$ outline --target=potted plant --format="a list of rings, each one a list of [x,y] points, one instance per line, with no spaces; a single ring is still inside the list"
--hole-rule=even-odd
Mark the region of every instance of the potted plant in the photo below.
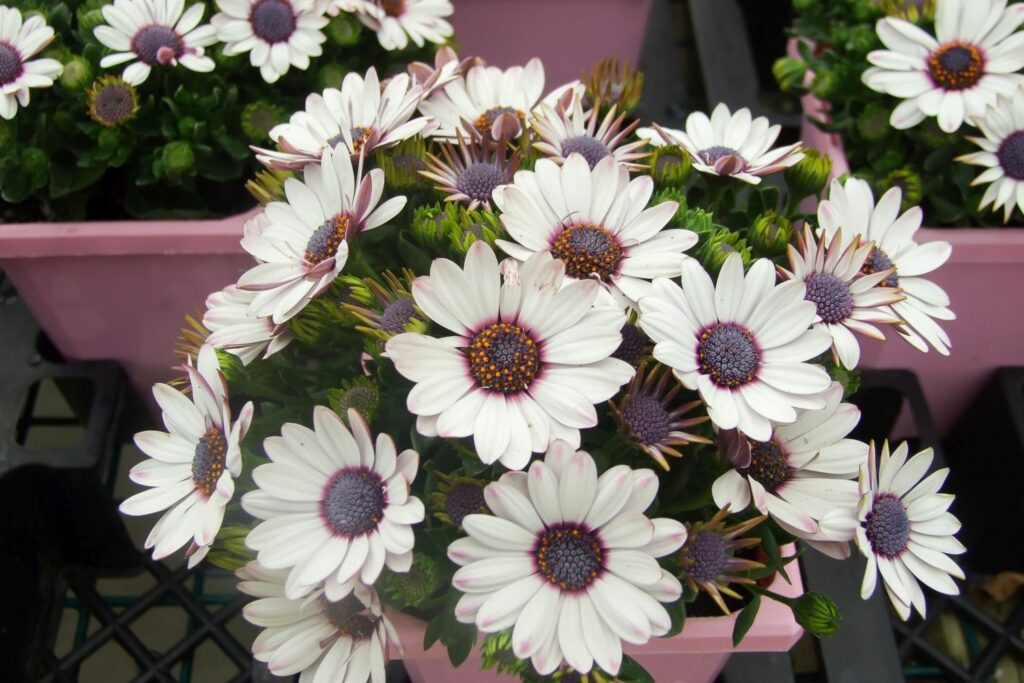
[[[0,264],[60,352],[70,359],[118,359],[141,394],[174,363],[171,341],[182,316],[201,307],[207,293],[240,274],[246,263],[239,241],[256,203],[240,182],[258,168],[248,147],[274,147],[270,131],[303,106],[309,92],[338,89],[346,71],[377,65],[382,78],[404,70],[407,61],[431,55],[437,44],[451,37],[450,2],[429,2],[425,17],[420,1],[389,9],[376,2],[350,3],[321,0],[195,0],[183,4],[166,0],[66,0],[59,2],[30,0],[0,9],[8,22],[0,42],[6,73],[0,73],[0,224]],[[152,24],[140,25],[143,15],[157,18]]]
[[[849,173],[866,180],[878,196],[893,186],[903,189],[904,209],[920,201],[923,211],[922,240],[942,240],[953,247],[947,263],[934,277],[956,309],[956,318],[944,324],[949,341],[923,354],[910,346],[878,344],[865,347],[865,361],[876,367],[907,367],[918,373],[939,424],[947,431],[997,367],[1019,364],[1024,356],[1014,338],[1013,316],[995,292],[1019,289],[1024,255],[1023,217],[1016,193],[1014,152],[1024,123],[1024,101],[1019,93],[1021,51],[1015,47],[1021,41],[1022,6],[994,3],[977,7],[954,0],[917,2],[846,0],[835,3],[798,2],[790,54],[776,63],[775,72],[784,87],[801,94],[805,116],[801,134],[806,143],[830,155],[836,177]],[[932,103],[946,92],[951,103],[934,109]],[[943,346],[957,349],[953,359],[942,358]],[[984,20],[969,37],[976,11]],[[986,63],[971,72],[975,53]],[[1008,59],[1001,63],[998,56],[1005,49]],[[1000,158],[1011,166],[1003,171]]]
[[[383,681],[386,656],[403,656],[414,680],[487,680],[496,672],[531,680],[672,680],[683,663],[690,681],[712,680],[733,648],[787,650],[802,629],[826,636],[839,625],[834,602],[802,589],[791,543],[800,538],[816,551],[848,558],[852,541],[868,559],[864,595],[881,580],[901,617],[926,610],[919,580],[942,592],[956,592],[957,523],[939,489],[946,472],[928,473],[932,455],[849,439],[860,412],[843,398],[856,389],[857,335],[896,330],[898,288],[882,286],[893,267],[861,272],[875,245],[854,233],[793,231],[800,201],[822,191],[829,161],[794,145],[775,147],[779,129],[743,110],[692,114],[683,132],[627,121],[623,100],[600,100],[596,92],[630,93],[629,84],[606,82],[588,93],[574,83],[545,94],[537,64],[503,70],[456,60],[436,64],[445,81],[418,104],[435,125],[419,130],[388,131],[393,147],[310,144],[300,124],[282,131],[286,150],[260,154],[267,163],[291,169],[242,242],[256,264],[208,301],[201,334],[192,336],[182,391],[161,383],[153,388],[167,431],[141,431],[134,440],[148,458],[131,468],[131,479],[147,488],[121,504],[125,515],[164,513],[145,542],[158,559],[184,549],[191,565],[205,560],[238,572],[240,591],[254,596],[245,617],[263,629],[252,650],[276,675],[347,681]],[[787,190],[761,179],[785,173]]]

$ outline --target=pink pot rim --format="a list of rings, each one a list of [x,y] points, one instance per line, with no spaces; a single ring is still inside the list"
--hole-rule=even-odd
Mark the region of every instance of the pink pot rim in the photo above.
[[[772,600],[764,599],[755,622],[739,647],[732,647],[732,631],[738,614],[716,617],[688,617],[681,633],[671,638],[653,638],[644,645],[624,644],[624,651],[630,655],[645,654],[695,653],[707,654],[740,651],[786,651],[797,641],[803,632],[794,620],[788,607]],[[442,644],[436,643],[428,650],[423,650],[423,634],[427,623],[404,613],[389,611],[388,615],[401,636],[404,653],[400,658],[418,660],[448,660],[447,651]],[[798,564],[794,561],[787,568],[791,584],[780,575],[776,575],[770,587],[772,591],[787,597],[796,597],[804,593],[802,578]],[[782,546],[783,556],[795,554],[795,545]],[[399,658],[398,653],[392,652],[393,658]]]
[[[261,211],[259,206],[245,212],[219,219],[203,219],[145,220],[12,224],[0,226],[0,259],[100,256],[222,254],[238,254],[243,224]]]

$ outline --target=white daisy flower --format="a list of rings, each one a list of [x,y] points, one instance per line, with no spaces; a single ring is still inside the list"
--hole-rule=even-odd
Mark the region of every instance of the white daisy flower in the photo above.
[[[825,368],[806,362],[832,346],[829,334],[811,327],[816,315],[814,303],[804,299],[805,289],[803,282],[791,281],[776,285],[774,265],[767,259],[756,260],[744,278],[742,258],[733,253],[723,266],[716,286],[698,262],[687,258],[682,267],[682,287],[665,277],[654,280],[652,294],[639,300],[639,325],[655,343],[654,358],[671,368],[683,386],[700,393],[713,423],[721,430],[737,429],[755,441],[769,441],[773,432],[773,422],[789,424],[797,419],[796,409],[822,409],[826,403],[822,393],[831,385]]]
[[[829,333],[832,338],[832,352],[836,362],[849,369],[855,368],[859,360],[860,347],[853,331],[881,340],[885,339],[884,335],[874,324],[895,325],[901,323],[888,307],[904,298],[900,290],[886,284],[895,274],[894,267],[866,274],[861,273],[866,261],[874,249],[872,242],[851,240],[844,244],[841,229],[830,235],[824,234],[817,241],[806,223],[802,235],[797,235],[797,246],[789,245],[788,252],[792,272],[780,267],[779,271],[785,279],[803,281],[806,287],[805,298],[815,303],[817,312],[814,326]]]
[[[533,144],[536,149],[561,164],[572,153],[582,154],[592,169],[602,158],[612,155],[618,163],[633,171],[640,170],[646,167],[636,161],[650,155],[643,150],[647,142],[642,139],[624,143],[640,123],[638,119],[622,128],[626,117],[624,113],[616,117],[616,107],[612,106],[598,127],[600,111],[596,108],[584,113],[581,94],[569,92],[555,104],[541,103],[533,115],[530,125],[540,139]]]
[[[653,471],[617,465],[599,477],[592,456],[558,441],[543,460],[533,463],[528,473],[510,472],[485,488],[485,499],[493,515],[470,514],[462,522],[468,536],[449,545],[448,558],[463,567],[454,574],[452,586],[465,593],[455,608],[456,617],[488,634],[512,628],[512,649],[518,659],[530,658],[538,673],[548,676],[565,660],[576,672],[587,673],[596,665],[609,674],[618,674],[622,657],[622,641],[638,645],[668,632],[671,618],[660,603],[679,600],[683,587],[656,559],[678,550],[686,541],[686,529],[680,522],[666,518],[649,519],[643,514],[657,494],[658,480]]]
[[[454,12],[451,0],[334,0],[335,13],[339,10],[354,12],[361,22],[376,31],[379,43],[385,50],[405,50],[411,42],[421,48],[428,42],[436,44],[444,43],[453,35],[454,29],[447,20]]]
[[[513,241],[498,240],[497,244],[513,258],[524,261],[534,253],[544,251],[564,261],[567,277],[578,280],[596,279],[633,302],[650,292],[652,277],[677,275],[686,256],[682,253],[697,243],[699,237],[691,231],[682,229],[663,230],[678,209],[678,204],[671,200],[648,208],[654,188],[653,180],[647,175],[631,179],[627,169],[610,156],[600,160],[592,169],[584,155],[573,152],[561,166],[549,159],[537,160],[534,171],[517,171],[513,184],[495,191],[494,200],[501,212],[502,222]]]
[[[206,310],[202,323],[211,333],[207,338],[207,343],[217,349],[223,349],[238,357],[245,366],[260,356],[267,358],[286,347],[295,337],[291,330],[286,324],[276,324],[268,317],[256,318],[249,313],[256,292],[240,290],[236,285],[230,285],[221,291],[210,294],[206,301]]]
[[[151,458],[133,467],[129,475],[134,482],[151,488],[128,498],[119,506],[122,513],[135,516],[168,510],[154,526],[145,542],[145,549],[154,549],[153,559],[163,559],[191,541],[188,553],[190,568],[203,558],[219,531],[227,505],[234,493],[234,477],[241,475],[242,463],[240,444],[249,427],[253,412],[252,402],[245,403],[234,422],[228,404],[227,385],[219,367],[214,349],[207,345],[200,349],[196,366],[186,365],[191,387],[191,400],[168,384],[158,384],[153,387],[153,394],[162,411],[163,421],[168,431],[144,431],[135,435],[134,442],[140,450]]]
[[[1014,33],[1024,20],[1024,4],[1018,3],[1007,6],[1007,0],[937,0],[935,14],[935,38],[909,21],[892,17],[882,18],[876,25],[876,33],[888,49],[870,52],[867,59],[874,65],[864,72],[862,80],[868,87],[904,100],[891,112],[890,123],[896,129],[912,128],[928,117],[938,117],[939,128],[948,133],[955,132],[965,121],[982,116],[986,107],[995,103],[999,95],[1010,96],[1024,84],[1024,74],[1017,73],[1024,65],[1024,32]]]
[[[217,0],[217,6],[221,11],[211,19],[211,24],[217,28],[219,40],[225,43],[224,55],[237,55],[249,52],[251,65],[260,69],[261,75],[267,83],[274,83],[292,67],[302,70],[308,69],[311,57],[320,57],[326,37],[321,30],[329,21],[326,16],[327,0]]]
[[[263,521],[248,534],[246,544],[257,552],[258,563],[269,569],[289,569],[283,588],[288,598],[302,598],[323,581],[327,598],[335,602],[349,594],[358,582],[372,586],[385,566],[396,572],[407,572],[411,566],[414,537],[411,525],[423,521],[425,508],[419,499],[408,494],[417,472],[419,456],[413,449],[398,454],[391,436],[379,433],[375,442],[363,417],[351,408],[347,415],[351,431],[336,413],[319,405],[314,410],[314,430],[291,422],[282,426],[281,435],[265,438],[263,448],[272,462],[255,468],[252,475],[258,489],[242,496],[243,509]]]
[[[184,10],[184,0],[116,0],[111,4],[105,5],[100,9],[107,24],[95,27],[94,34],[98,41],[115,52],[100,59],[100,66],[106,68],[128,62],[133,62],[123,71],[122,78],[132,86],[144,83],[155,66],[183,66],[196,72],[209,72],[215,68],[214,60],[204,55],[204,48],[217,42],[217,29],[211,25],[198,26],[205,11],[205,3],[198,2]]]
[[[394,647],[400,657],[402,650],[397,631],[384,614],[379,596],[370,588],[359,584],[350,595],[339,601],[330,601],[321,589],[299,600],[287,597],[284,587],[287,571],[267,569],[254,561],[235,572],[240,580],[238,591],[258,598],[243,608],[245,620],[263,629],[253,642],[252,649],[254,658],[267,664],[272,675],[288,678],[301,673],[299,680],[305,683],[386,683],[385,670],[389,646]]]
[[[468,69],[464,77],[455,80],[422,101],[419,106],[422,113],[435,119],[439,126],[434,135],[454,139],[464,120],[474,125],[481,134],[488,135],[503,116],[522,126],[527,124],[529,115],[541,100],[545,85],[544,67],[539,58],[533,58],[524,66],[514,66],[505,70],[481,64]],[[544,98],[545,102],[554,103],[569,89],[582,93],[583,87],[578,81],[558,87]],[[500,135],[494,134],[496,140]]]
[[[960,591],[951,577],[964,579],[963,571],[947,555],[965,553],[965,547],[952,536],[960,529],[960,523],[948,510],[954,499],[952,495],[938,493],[948,474],[948,469],[937,470],[925,478],[933,459],[932,448],[925,449],[908,460],[908,445],[904,442],[890,454],[888,442],[884,442],[879,462],[872,443],[867,462],[861,466],[859,481],[860,500],[856,512],[837,510],[827,515],[822,522],[854,533],[857,546],[868,562],[861,590],[862,599],[870,597],[876,588],[877,574],[881,574],[886,591],[895,609],[904,620],[909,618],[913,606],[923,618],[926,612],[925,598],[918,581],[941,593],[955,596]]]
[[[499,460],[510,469],[521,469],[529,462],[531,452],[544,452],[552,441],[562,438],[578,448],[581,429],[597,425],[596,404],[610,399],[635,371],[628,363],[611,357],[620,344],[625,315],[617,306],[594,307],[601,286],[596,281],[565,282],[565,265],[544,251],[534,255],[518,270],[510,269],[502,284],[496,257],[488,244],[478,240],[469,249],[464,270],[449,260],[435,259],[429,276],[415,280],[412,290],[417,307],[431,320],[455,334],[441,339],[413,333],[398,334],[387,342],[386,351],[399,373],[416,384],[407,399],[407,408],[416,416],[419,433],[447,437],[473,437],[477,454],[487,465]]]
[[[749,458],[746,464],[738,463],[714,482],[711,490],[716,505],[739,513],[752,503],[760,513],[769,515],[786,530],[828,555],[842,559],[849,556],[848,536],[838,539],[819,530],[818,521],[829,511],[840,506],[855,510],[859,496],[856,480],[861,465],[867,461],[868,445],[847,437],[860,420],[860,411],[856,406],[842,402],[843,388],[834,382],[825,393],[826,405],[822,410],[799,411],[797,420],[790,424],[776,426],[769,440],[762,442],[748,442]]]
[[[284,186],[287,201],[267,204],[265,211],[269,222],[261,234],[244,236],[241,243],[260,263],[242,275],[238,283],[239,289],[256,292],[249,313],[256,317],[270,316],[275,324],[283,324],[303,309],[310,300],[329,287],[346,263],[351,240],[360,233],[376,228],[394,218],[406,204],[405,196],[394,197],[377,206],[383,192],[384,172],[376,168],[361,178],[355,173],[348,152],[341,146],[333,151],[325,150],[322,163],[306,165],[303,180],[288,178]]]
[[[341,145],[353,156],[368,155],[378,149],[391,147],[428,129],[432,121],[423,117],[411,119],[422,96],[422,90],[406,73],[393,77],[382,87],[375,69],[371,67],[364,77],[354,71],[347,74],[340,89],[328,88],[321,94],[312,94],[307,97],[305,110],[294,113],[288,122],[273,127],[268,135],[281,146],[281,151],[256,148],[258,160],[270,167],[293,170],[318,161],[326,151]]]
[[[8,120],[13,119],[19,106],[28,106],[30,99],[30,88],[51,87],[55,78],[62,73],[63,66],[57,59],[47,59],[28,60],[47,46],[54,39],[54,30],[46,24],[42,16],[36,14],[23,21],[20,11],[16,8],[0,6],[0,117]]]
[[[759,184],[763,176],[778,172],[796,164],[804,157],[800,142],[772,149],[781,131],[781,125],[771,125],[766,117],[752,118],[750,110],[742,107],[733,114],[723,102],[713,110],[710,118],[702,112],[693,112],[686,118],[685,131],[657,126],[638,129],[637,135],[656,146],[677,145],[686,150],[693,160],[693,168],[708,174],[731,177],[752,184]]]
[[[1015,206],[1024,212],[1024,90],[1019,90],[1010,98],[1000,98],[997,105],[986,110],[985,115],[974,121],[985,137],[967,137],[980,147],[982,151],[960,156],[958,161],[988,168],[971,183],[975,185],[989,183],[979,208],[983,209],[991,203],[993,212],[1004,207],[1004,222],[1008,222]]]
[[[929,344],[943,355],[949,355],[950,339],[935,320],[955,320],[955,315],[949,308],[949,298],[940,287],[922,276],[935,270],[949,258],[952,248],[947,241],[934,241],[920,245],[912,238],[920,226],[923,214],[919,207],[913,207],[900,216],[901,190],[897,187],[890,188],[876,204],[870,187],[864,180],[849,178],[844,185],[837,180],[832,181],[828,199],[819,202],[817,214],[820,230],[830,237],[842,230],[841,247],[856,239],[874,243],[874,248],[866,259],[862,272],[869,275],[895,267],[896,271],[881,282],[883,286],[900,289],[905,299],[891,305],[894,315],[904,323],[893,328],[899,335],[919,350],[927,352]]]

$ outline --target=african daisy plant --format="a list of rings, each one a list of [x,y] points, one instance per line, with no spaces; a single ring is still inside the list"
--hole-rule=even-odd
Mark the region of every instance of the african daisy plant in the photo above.
[[[903,210],[921,204],[927,226],[993,226],[1024,223],[1024,3],[999,0],[844,0],[825,3],[812,0],[796,0],[798,15],[792,30],[800,53],[780,59],[773,69],[784,90],[813,94],[825,103],[823,110],[811,114],[814,124],[841,136],[852,172],[879,194],[894,186],[903,189]]]
[[[326,0],[21,0],[5,5],[0,4],[0,222],[215,216],[237,213],[253,204],[239,182],[258,167],[249,146],[274,147],[270,132],[304,104],[309,93],[326,89],[350,100],[354,84],[342,83],[346,72],[376,65],[381,79],[404,72],[407,62],[433,58],[434,51],[452,37],[450,0],[394,2]],[[408,94],[431,84],[406,74],[393,81],[393,90]],[[405,123],[415,108],[415,97],[410,106],[387,112],[395,124]],[[345,122],[345,134],[364,123],[357,119]],[[367,79],[370,90],[377,88],[377,74]],[[293,152],[304,153],[305,137]]]
[[[877,200],[859,179],[831,186],[816,214],[796,214],[793,208],[825,191],[829,163],[796,145],[777,145],[778,128],[744,110],[694,114],[681,131],[627,119],[630,104],[594,94],[636,91],[591,78],[591,85],[546,83],[540,61],[504,70],[449,54],[412,70],[430,86],[417,90],[400,78],[381,84],[372,70],[345,75],[342,90],[313,96],[259,156],[277,175],[257,181],[266,202],[241,243],[256,261],[239,279],[209,297],[205,317],[182,337],[182,353],[197,360],[182,394],[163,384],[153,389],[167,427],[135,436],[146,458],[130,474],[147,489],[122,503],[125,514],[164,512],[146,544],[161,559],[177,551],[237,572],[240,590],[255,597],[244,615],[262,630],[252,650],[276,674],[315,680],[382,682],[386,655],[402,652],[394,620],[404,611],[424,621],[427,644],[440,641],[457,667],[479,642],[483,663],[531,680],[539,676],[644,677],[623,646],[678,634],[686,618],[746,610],[733,636],[740,641],[763,600],[782,600],[805,628],[824,636],[837,628],[836,606],[823,595],[784,597],[767,588],[775,574],[796,571],[786,545],[797,540],[834,558],[868,556],[865,597],[881,582],[900,615],[927,609],[922,587],[956,593],[957,525],[927,451],[910,458],[906,446],[872,445],[852,436],[861,414],[852,402],[861,335],[949,351],[928,269],[949,247],[914,243],[920,210],[900,214],[898,189]],[[602,66],[606,78],[631,71]]]

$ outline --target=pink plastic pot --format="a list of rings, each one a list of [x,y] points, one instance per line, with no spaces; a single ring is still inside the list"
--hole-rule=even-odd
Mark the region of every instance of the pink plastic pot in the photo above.
[[[802,629],[795,623],[789,608],[770,600],[764,600],[752,627],[738,648],[732,646],[732,632],[736,616],[687,619],[682,632],[673,638],[656,638],[642,646],[626,645],[625,651],[642,664],[658,683],[706,683],[714,680],[733,651],[787,652],[802,635]],[[413,683],[494,683],[507,682],[509,677],[496,675],[493,671],[480,671],[480,660],[476,650],[458,670],[451,666],[446,649],[438,643],[426,651],[422,648],[426,623],[400,613],[391,616],[400,636],[405,652],[403,663]],[[777,576],[770,589],[782,595],[793,597],[803,593],[802,580],[795,562],[788,571],[793,584],[789,584]],[[793,546],[786,546],[782,552],[793,553]]]
[[[952,340],[951,356],[945,357],[935,352],[921,353],[892,334],[884,343],[861,337],[862,366],[872,368],[907,368],[917,373],[940,430],[946,432],[951,428],[990,375],[997,367],[1024,364],[1024,346],[1020,338],[1020,302],[1016,298],[1024,287],[1024,230],[1009,228],[923,228],[916,234],[919,242],[942,240],[950,242],[953,248],[952,256],[943,267],[929,277],[947,292],[958,319],[941,323]],[[820,119],[827,117],[827,104],[808,94],[802,101],[805,117],[802,127],[802,139],[807,145],[827,154],[833,161],[833,176],[838,177],[850,171],[839,135],[825,133],[806,118]]]
[[[86,222],[0,225],[0,265],[58,350],[69,360],[111,359],[120,362],[139,395],[149,400],[152,383],[166,381],[173,376],[169,368],[178,364],[172,351],[186,314],[203,311],[206,295],[235,281],[253,262],[240,245],[244,222],[258,212],[254,209],[248,213],[217,220]]]
[[[540,57],[545,64],[547,89],[579,77],[581,69],[604,57],[620,57],[636,65],[640,56],[651,0],[457,0],[451,21],[460,47],[460,54],[481,56],[489,63],[503,68],[524,63],[533,57]]]

